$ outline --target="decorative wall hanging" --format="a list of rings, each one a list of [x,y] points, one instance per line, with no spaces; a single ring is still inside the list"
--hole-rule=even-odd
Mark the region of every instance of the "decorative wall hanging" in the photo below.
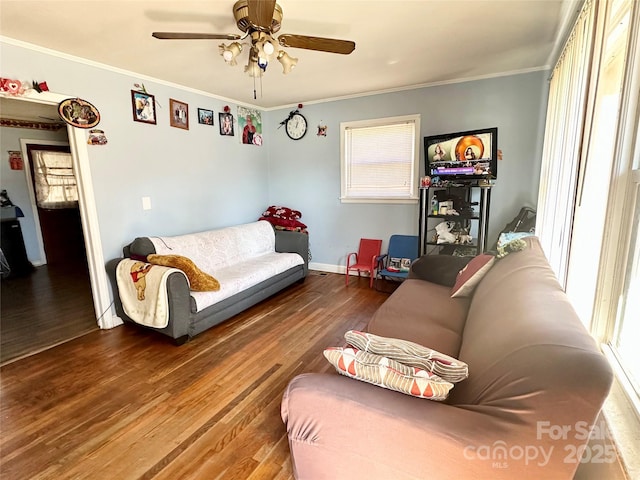
[[[327,135],[327,126],[325,125],[320,125],[319,123],[318,127],[317,136],[321,136],[326,137]]]
[[[241,140],[243,144],[250,144],[260,146],[263,144],[262,131],[261,114],[259,110],[242,107],[238,106],[238,123],[239,127],[242,131],[242,135]]]
[[[205,109],[199,108],[198,109],[198,123],[201,124],[214,126],[214,122],[213,111]]]
[[[0,78],[0,91],[14,96],[22,95],[26,92],[26,88],[21,81],[14,79]]]
[[[38,82],[34,80],[32,83],[32,88],[39,93],[41,93],[44,91],[49,91],[48,85],[47,85],[46,81],[40,82]]]
[[[152,95],[145,92],[131,90],[132,105],[133,113],[133,120],[139,122],[151,124],[156,124],[156,110],[155,97]]]
[[[226,136],[234,136],[233,115],[229,113],[223,113],[219,113],[220,134]]]
[[[66,122],[74,127],[86,129],[95,127],[100,122],[100,115],[97,109],[90,103],[84,100],[77,98],[69,98],[60,102],[58,106],[58,112],[60,117]]]
[[[4,127],[19,128],[31,129],[44,130],[55,131],[59,130],[64,127],[64,123],[58,123],[38,122],[22,120],[14,119],[10,119],[2,118],[0,121],[0,126]]]
[[[45,82],[32,81],[30,85],[29,82],[21,82],[20,80],[4,78],[0,78],[0,92],[6,93],[13,96],[21,96],[34,90],[38,93],[42,93],[44,91],[49,91],[47,83]]]
[[[174,127],[189,130],[188,104],[179,101],[174,99],[170,99],[170,125]]]
[[[105,135],[103,130],[97,129],[90,130],[88,139],[87,143],[90,145],[103,145],[107,144],[107,139]]]
[[[9,159],[10,170],[24,170],[24,165],[22,157],[22,153],[19,151],[8,151],[9,156],[8,161]]]

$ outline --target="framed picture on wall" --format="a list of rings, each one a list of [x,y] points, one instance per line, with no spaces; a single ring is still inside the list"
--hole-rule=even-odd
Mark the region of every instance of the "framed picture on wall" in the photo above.
[[[154,96],[140,91],[131,90],[132,105],[133,113],[133,120],[139,122],[152,124],[156,124],[156,113],[155,100]]]
[[[170,125],[174,127],[189,130],[189,125],[188,104],[174,99],[170,99]]]
[[[214,126],[214,120],[213,111],[205,109],[199,108],[198,109],[198,123],[201,124]]]
[[[220,134],[226,136],[234,136],[234,132],[233,115],[230,113],[223,113],[219,113]]]

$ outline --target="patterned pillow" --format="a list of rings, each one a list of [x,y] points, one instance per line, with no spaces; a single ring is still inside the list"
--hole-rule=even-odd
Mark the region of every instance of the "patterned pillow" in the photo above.
[[[267,210],[263,212],[262,217],[271,217],[290,220],[296,220],[301,218],[302,214],[301,212],[287,207],[281,206],[270,206]]]
[[[197,292],[208,291],[216,291],[220,290],[220,284],[215,278],[199,269],[192,260],[186,257],[178,255],[167,255],[151,254],[147,256],[147,262],[153,264],[176,268],[183,271],[186,275],[189,281],[190,289]]]
[[[482,254],[475,257],[459,272],[452,290],[451,297],[466,297],[471,296],[476,287],[480,282],[486,273],[488,272],[495,261],[495,256],[488,254]]]
[[[510,253],[519,251],[523,250],[527,247],[527,243],[521,238],[514,238],[510,240],[502,243],[499,238],[497,249],[497,253],[496,258],[499,259],[503,258]],[[530,235],[529,233],[524,235]]]
[[[421,345],[405,340],[383,337],[368,333],[351,330],[345,333],[345,338],[348,343],[358,349],[387,357],[402,364],[423,369],[435,374],[444,380],[453,383],[461,381],[468,377],[468,365],[456,359]]]
[[[413,396],[433,400],[445,400],[454,384],[445,381],[436,375],[415,367],[406,366],[388,358],[353,348],[334,347],[325,349],[323,353],[329,362],[335,367],[337,372],[343,375],[362,381]]]

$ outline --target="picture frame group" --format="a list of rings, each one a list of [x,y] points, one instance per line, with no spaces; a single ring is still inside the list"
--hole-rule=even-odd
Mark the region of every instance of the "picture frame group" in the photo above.
[[[142,90],[131,90],[131,96],[133,120],[138,122],[157,125],[157,113],[155,96]],[[189,130],[189,105],[185,102],[171,98],[169,100],[169,123],[172,127]],[[228,112],[229,108],[225,107],[225,111],[219,113],[219,123],[220,135],[225,136],[234,136],[234,115]],[[203,125],[214,126],[214,110],[203,108],[197,108],[198,119],[198,123]]]

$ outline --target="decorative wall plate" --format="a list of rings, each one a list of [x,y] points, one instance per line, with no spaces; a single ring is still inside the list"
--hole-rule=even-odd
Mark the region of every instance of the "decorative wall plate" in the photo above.
[[[100,115],[97,109],[90,103],[84,100],[77,98],[70,98],[61,101],[58,107],[59,116],[67,123],[75,127],[87,129],[95,127],[100,121]]]

